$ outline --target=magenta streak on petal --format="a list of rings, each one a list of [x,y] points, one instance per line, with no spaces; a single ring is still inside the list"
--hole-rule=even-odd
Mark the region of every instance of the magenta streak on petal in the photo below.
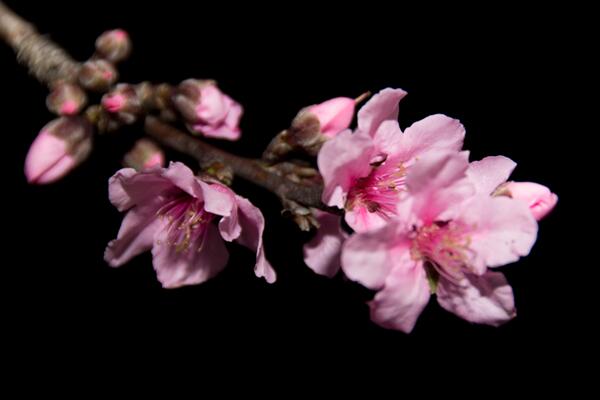
[[[191,247],[196,251],[201,251],[207,229],[209,224],[213,219],[214,215],[205,211],[203,202],[185,193],[179,193],[176,197],[169,201],[158,210],[157,215],[168,219],[168,241],[166,245],[175,246],[176,252],[187,252]]]
[[[400,160],[388,159],[383,164],[372,169],[370,174],[366,177],[356,179],[354,185],[350,188],[346,205],[346,210],[351,210],[356,207],[364,207],[370,212],[376,212],[385,219],[393,217],[396,213],[399,194],[405,189],[406,168]]]

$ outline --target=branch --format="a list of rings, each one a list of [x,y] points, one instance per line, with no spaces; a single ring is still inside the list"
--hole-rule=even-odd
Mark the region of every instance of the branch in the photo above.
[[[4,3],[0,1],[0,37],[13,48],[17,55],[17,60],[28,68],[29,72],[39,81],[50,87],[59,80],[70,81],[76,79],[81,65],[75,61],[57,44],[39,34],[34,27],[9,9]]]
[[[176,129],[154,117],[148,116],[145,121],[145,130],[147,134],[162,144],[195,158],[201,164],[208,164],[215,161],[219,161],[231,167],[236,175],[268,190],[283,198],[295,201],[307,207],[327,208],[321,201],[322,185],[318,184],[305,185],[291,181],[273,171],[263,162],[259,160],[240,157],[216,148],[202,141]]]
[[[259,160],[240,157],[216,148],[170,126],[151,116],[147,116],[145,122],[146,133],[164,145],[195,158],[201,164],[208,164],[215,161],[219,161],[232,168],[235,174],[278,195],[282,200],[296,202],[305,207],[328,209],[321,201],[322,184],[314,182],[304,184],[293,181],[278,173],[276,166],[269,166]],[[0,2],[0,37],[12,47],[17,54],[17,59],[40,81],[50,86],[61,80],[75,80],[81,66],[75,61],[57,44],[39,34],[32,25],[21,18]]]

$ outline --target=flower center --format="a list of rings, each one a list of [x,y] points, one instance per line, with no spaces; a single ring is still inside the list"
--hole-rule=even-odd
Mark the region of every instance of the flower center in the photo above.
[[[205,211],[203,202],[185,193],[181,193],[161,207],[157,213],[160,217],[168,219],[167,234],[167,245],[174,246],[177,253],[186,252],[193,247],[197,251],[201,251],[202,249],[208,226],[215,215]]]
[[[448,222],[435,222],[429,225],[421,227],[414,232],[413,244],[411,250],[411,255],[414,260],[422,260],[429,263],[435,272],[451,281],[456,282],[462,278],[465,268],[469,268],[468,263],[472,252],[469,247],[471,240],[466,231],[466,227],[453,221]]]
[[[351,210],[355,207],[365,207],[370,213],[378,213],[384,218],[388,219],[395,215],[399,195],[405,188],[406,168],[402,162],[395,160],[385,160],[379,165],[375,165],[368,176],[356,179],[354,183],[349,191],[346,204],[346,209]]]

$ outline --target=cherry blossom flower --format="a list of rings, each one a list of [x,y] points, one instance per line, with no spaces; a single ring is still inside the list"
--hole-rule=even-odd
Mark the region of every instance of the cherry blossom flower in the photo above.
[[[537,237],[537,224],[525,203],[505,197],[496,197],[480,194],[467,176],[468,162],[466,153],[444,152],[433,152],[421,157],[406,178],[407,195],[400,201],[396,218],[378,230],[356,234],[347,240],[342,251],[342,269],[348,277],[378,292],[370,303],[372,321],[384,327],[410,332],[433,292],[442,307],[468,321],[497,326],[516,316],[512,289],[502,274],[487,269],[511,263],[528,254]]]
[[[222,184],[205,182],[196,177],[188,167],[177,162],[166,168],[155,168],[138,172],[130,168],[120,170],[109,180],[109,199],[121,211],[127,211],[116,240],[110,242],[105,252],[105,260],[113,267],[121,266],[135,256],[147,250],[152,250],[153,263],[158,279],[165,288],[173,288],[201,283],[219,273],[227,265],[228,253],[223,241],[235,241],[256,252],[255,274],[271,283],[275,281],[277,275],[265,257],[262,239],[264,220],[262,213],[246,199],[237,195],[230,189]]]
[[[429,152],[442,149],[458,152],[462,147],[465,131],[460,122],[443,115],[433,115],[415,123],[402,133],[398,121],[398,102],[407,94],[402,89],[387,89],[383,90],[367,102],[358,112],[358,129],[354,132],[346,130],[324,144],[318,156],[318,166],[324,180],[323,202],[328,205],[345,209],[345,219],[349,226],[359,233],[382,227],[397,214],[396,210],[399,197],[405,189],[406,176],[417,159],[424,156]]]
[[[213,81],[207,81],[188,79],[179,85],[173,98],[173,103],[186,120],[190,129],[207,137],[231,140],[238,140],[241,135],[239,124],[243,111],[242,106],[220,90]]]

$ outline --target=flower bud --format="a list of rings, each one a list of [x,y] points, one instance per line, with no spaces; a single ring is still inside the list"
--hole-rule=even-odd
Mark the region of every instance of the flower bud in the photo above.
[[[87,97],[84,91],[77,85],[71,83],[61,82],[52,88],[51,92],[46,99],[46,104],[48,109],[57,115],[70,116],[78,114],[87,102]]]
[[[44,126],[32,144],[25,160],[25,175],[30,184],[45,184],[53,182],[63,177],[87,158],[92,148],[92,126],[87,120],[81,117],[62,117],[52,121]]]
[[[87,61],[83,64],[78,76],[80,85],[89,90],[100,92],[108,90],[118,79],[118,73],[111,63],[102,59],[93,59]]]
[[[354,99],[342,97],[338,97],[309,107],[308,111],[317,117],[320,123],[320,133],[330,138],[333,137],[350,126],[353,118],[356,104]]]
[[[114,30],[106,31],[98,37],[95,44],[97,52],[104,58],[114,63],[122,61],[128,57],[131,51],[131,42],[128,33],[121,29],[116,29]]]
[[[135,144],[133,148],[125,155],[124,160],[125,166],[133,168],[139,171],[156,167],[163,167],[165,164],[165,157],[163,152],[153,141],[146,139],[140,139]]]
[[[104,109],[110,114],[126,124],[133,124],[143,112],[142,102],[140,100],[135,86],[128,84],[119,84],[112,90],[103,96],[101,102]]]
[[[527,202],[532,213],[536,220],[540,220],[546,216],[555,206],[558,200],[558,196],[550,191],[547,187],[536,183],[526,182],[516,182],[510,181],[500,186],[496,191],[499,195],[508,195],[509,197]]]
[[[208,137],[212,137],[230,140],[237,140],[241,135],[239,124],[243,111],[242,106],[220,91],[214,81],[207,81],[188,79],[180,84],[176,89],[173,96],[173,104],[182,115],[188,124],[190,130]]]

